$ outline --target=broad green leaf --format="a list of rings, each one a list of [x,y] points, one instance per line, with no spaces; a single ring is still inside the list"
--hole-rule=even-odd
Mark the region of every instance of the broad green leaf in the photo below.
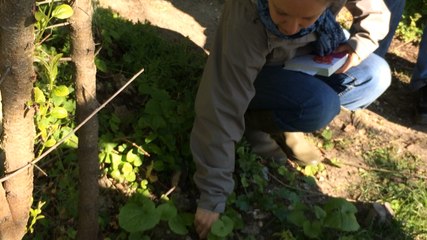
[[[325,211],[321,208],[317,206],[314,207],[314,212],[317,219],[324,219],[326,216],[327,215]]]
[[[118,169],[120,165],[122,162],[121,155],[117,154],[113,152],[111,152],[110,155],[111,161],[111,165],[112,169]]]
[[[64,145],[67,147],[77,149],[78,147],[78,137],[74,134],[72,134],[68,139],[64,141]]]
[[[288,221],[296,225],[301,227],[307,219],[304,213],[304,211],[298,210],[292,210],[287,217]]]
[[[107,73],[108,71],[107,65],[106,62],[101,59],[97,58],[95,60],[95,64],[97,68],[97,70],[99,70],[101,72]]]
[[[68,115],[68,113],[65,108],[61,107],[56,107],[54,108],[53,108],[51,112],[51,116],[52,116],[58,119],[66,118]]]
[[[226,216],[222,216],[220,219],[213,223],[211,230],[211,234],[212,233],[217,236],[221,237],[225,237],[229,235],[232,231],[234,227],[234,223],[233,223],[232,219]]]
[[[124,162],[121,167],[121,171],[124,175],[128,175],[129,173],[133,171],[133,167],[130,163],[126,162]]]
[[[46,100],[44,93],[37,87],[35,87],[34,90],[34,101],[37,103],[44,103]]]
[[[125,176],[126,181],[130,182],[134,182],[136,179],[136,174],[133,172],[131,172],[126,175]]]
[[[73,11],[72,7],[66,4],[60,4],[62,5],[58,5],[52,12],[52,17],[54,17],[60,19],[66,19],[72,16],[73,15]]]
[[[322,231],[322,227],[320,222],[318,221],[311,222],[309,221],[305,221],[303,225],[303,230],[305,235],[310,238],[315,238],[319,237]]]
[[[118,146],[117,149],[118,152],[123,153],[127,148],[127,144],[122,144]]]
[[[121,173],[118,169],[116,169],[114,170],[109,174],[115,179],[118,180],[122,177]]]
[[[139,156],[140,155],[138,155],[134,153],[133,154],[133,150],[131,150],[127,152],[126,157],[126,161],[130,163],[132,163],[136,161],[136,162],[140,162],[142,163],[137,166],[139,166],[143,163],[142,162]]]
[[[43,13],[45,12],[38,11],[36,12],[35,12],[34,16],[37,22],[38,21],[45,21],[47,20],[47,16]]]
[[[56,86],[53,90],[53,94],[57,96],[61,97],[69,95],[70,92],[67,86],[63,85],[59,86]]]
[[[186,226],[184,221],[181,219],[180,215],[175,215],[169,219],[168,224],[169,228],[176,234],[181,235],[186,235],[188,232],[188,230]]]
[[[143,162],[142,163],[142,159],[138,157],[138,158],[133,161],[133,166],[137,167],[141,166]]]
[[[119,216],[119,225],[124,229],[129,232],[138,232],[138,231],[142,232],[151,229],[159,223],[160,219],[160,213],[155,207],[153,201],[145,201],[145,204],[141,206],[135,203],[129,203],[124,206],[120,211]]]
[[[56,140],[52,138],[49,139],[49,140],[45,142],[44,146],[47,147],[51,147],[55,145],[56,144]]]
[[[360,227],[355,216],[357,209],[353,204],[341,198],[334,198],[325,203],[324,209],[327,214],[325,221],[325,226],[332,228],[338,229],[344,231],[357,231]]]
[[[165,203],[158,206],[158,210],[160,211],[161,215],[161,220],[167,221],[168,220],[177,215],[177,211],[176,207],[169,203]]]

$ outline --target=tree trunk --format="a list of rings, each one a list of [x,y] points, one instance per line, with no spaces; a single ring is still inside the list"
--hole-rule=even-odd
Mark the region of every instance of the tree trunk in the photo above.
[[[22,0],[18,1],[0,1],[0,71],[2,75],[1,92],[3,99],[3,127],[2,146],[5,156],[0,162],[4,167],[5,174],[10,173],[32,161],[34,157],[33,153],[35,132],[34,121],[34,111],[26,106],[27,102],[31,100],[33,85],[35,74],[33,66],[34,38],[33,16],[32,11],[35,2],[31,0]],[[33,168],[29,168],[23,172],[0,184],[0,239],[8,240],[21,239],[25,235],[26,225],[28,221],[33,187]]]
[[[70,20],[72,31],[72,44],[73,48],[72,55],[72,59],[75,65],[76,96],[77,100],[77,119],[78,123],[82,122],[89,114],[95,110],[97,106],[96,95],[96,68],[94,62],[95,47],[92,34],[92,19],[93,9],[91,4],[91,0],[75,0],[73,7],[74,13]],[[98,196],[99,192],[98,185],[99,170],[98,149],[98,122],[96,117],[94,117],[78,131],[79,142],[78,147],[79,179],[79,205],[78,209],[79,213],[77,239],[82,240],[86,239],[90,240],[97,239],[98,227]]]

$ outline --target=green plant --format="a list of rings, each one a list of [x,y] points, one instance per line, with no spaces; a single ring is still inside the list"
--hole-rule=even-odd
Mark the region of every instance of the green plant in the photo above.
[[[232,219],[225,215],[220,217],[221,218],[216,221],[215,221],[208,236],[208,240],[215,240],[224,239],[229,236],[232,232],[234,227],[234,223]]]
[[[30,233],[33,233],[34,231],[34,226],[37,222],[39,220],[45,218],[45,216],[41,214],[42,212],[42,208],[45,204],[47,202],[41,201],[39,201],[36,208],[33,209],[32,207],[30,210],[30,220],[31,220],[30,224],[27,229]]]
[[[35,26],[36,30],[36,34],[35,43],[40,44],[44,36],[45,38],[44,34],[47,29],[51,29],[56,26],[49,27],[50,22],[54,19],[58,19],[62,20],[67,19],[73,15],[73,10],[70,5],[66,4],[55,4],[54,0],[47,4],[41,4],[43,5],[38,4],[38,11],[36,11],[34,15],[36,20]]]
[[[333,139],[333,134],[331,129],[330,128],[326,128],[321,132],[321,136],[323,140],[322,146],[325,150],[329,150],[333,149],[335,145]]]
[[[120,226],[131,234],[130,239],[137,239],[136,236],[140,237],[144,236],[143,234],[152,229],[162,221],[166,222],[172,232],[178,235],[184,235],[188,233],[188,227],[192,225],[193,221],[193,215],[186,213],[179,213],[171,201],[166,202],[156,206],[154,202],[142,194],[137,194],[127,203],[121,208],[119,215],[119,222]]]
[[[423,25],[425,26],[426,17],[427,13],[427,9],[425,7],[427,4],[427,0],[414,0],[410,1],[407,1],[405,7],[402,18],[396,31],[396,35],[401,39],[406,42],[418,42],[422,33]]]
[[[73,10],[68,4],[50,2],[52,3],[37,6],[38,10],[35,14],[36,21],[35,25],[36,31],[36,39],[35,58],[37,65],[38,80],[35,85],[34,90],[34,102],[27,103],[29,107],[34,106],[37,110],[35,116],[35,120],[37,128],[37,136],[36,143],[40,146],[38,152],[39,156],[45,148],[52,147],[60,139],[66,135],[71,131],[73,125],[72,118],[68,117],[74,115],[75,107],[75,100],[70,94],[74,91],[73,87],[59,83],[59,72],[60,60],[64,53],[57,53],[55,48],[50,48],[42,45],[41,38],[47,39],[50,35],[45,36],[44,33],[53,19],[59,19],[63,20],[72,16]],[[74,135],[65,142],[65,146],[76,148],[77,144],[77,137]]]
[[[427,188],[425,184],[425,179],[417,177],[423,175],[419,166],[420,159],[407,152],[399,152],[397,148],[390,147],[386,148],[378,148],[364,153],[364,160],[370,165],[375,167],[375,171],[363,171],[363,181],[355,188],[360,188],[360,198],[369,201],[379,201],[383,203],[389,203],[395,214],[395,219],[404,223],[402,226],[394,222],[384,230],[386,236],[400,236],[401,239],[410,238],[403,236],[401,232],[396,231],[402,227],[411,239],[423,239],[427,238],[427,230],[426,226],[427,218]]]
[[[237,148],[238,176],[236,182],[245,192],[241,195],[235,194],[229,199],[228,208],[236,208],[243,212],[249,212],[254,206],[261,211],[274,216],[279,223],[288,226],[290,222],[298,228],[289,230],[296,234],[296,239],[305,238],[327,238],[334,235],[329,230],[334,229],[339,232],[353,232],[358,230],[359,226],[355,214],[357,210],[354,205],[344,199],[336,198],[329,199],[321,205],[317,205],[304,202],[300,196],[305,194],[305,191],[298,192],[298,188],[293,186],[298,186],[298,182],[306,182],[309,177],[313,177],[317,173],[325,170],[325,166],[321,164],[314,166],[301,169],[301,171],[304,175],[298,174],[298,171],[289,169],[282,163],[269,162],[267,166],[261,163],[261,159],[250,151],[247,143],[241,142]],[[295,192],[283,186],[274,186],[270,180],[270,176],[277,180],[276,174],[286,182],[290,183],[289,187],[297,191]],[[273,235],[291,239],[294,236],[282,231]]]

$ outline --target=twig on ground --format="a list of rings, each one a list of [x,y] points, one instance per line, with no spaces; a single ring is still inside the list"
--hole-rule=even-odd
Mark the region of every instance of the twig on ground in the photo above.
[[[426,176],[414,175],[407,176],[397,172],[393,170],[384,169],[371,167],[359,165],[354,164],[346,162],[340,162],[340,164],[346,165],[351,167],[360,168],[367,171],[372,171],[386,173],[407,178],[414,178],[423,179],[427,179],[427,177]],[[327,159],[327,160],[331,161],[328,159]]]
[[[294,190],[303,192],[308,193],[314,196],[322,196],[326,194],[322,193],[307,190],[296,187],[285,183],[275,176],[273,174],[269,173],[268,174],[269,176],[277,182],[283,186],[287,188],[292,189]]]

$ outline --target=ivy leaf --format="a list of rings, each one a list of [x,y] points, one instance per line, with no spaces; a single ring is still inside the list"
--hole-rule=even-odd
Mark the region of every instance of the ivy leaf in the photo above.
[[[188,230],[185,223],[182,219],[180,215],[176,215],[169,219],[168,224],[169,228],[176,234],[181,235],[186,235],[188,232]]]
[[[70,92],[67,86],[63,85],[59,86],[57,86],[53,89],[53,93],[55,96],[62,97],[69,95]]]
[[[322,227],[320,222],[318,221],[311,222],[309,221],[305,221],[303,225],[303,230],[305,235],[310,238],[315,238],[319,237],[322,231]]]
[[[66,109],[62,107],[56,107],[54,108],[53,108],[51,112],[51,116],[52,116],[58,119],[66,118],[68,115],[68,113]]]
[[[72,16],[73,15],[73,11],[72,7],[66,4],[62,4],[58,6],[52,11],[52,17],[54,17],[60,19],[66,19]]]
[[[219,237],[225,237],[229,235],[232,231],[234,227],[234,223],[233,223],[232,219],[226,216],[222,216],[221,218],[214,222],[211,229],[211,233]]]
[[[138,204],[134,203],[129,203],[122,207],[119,214],[119,225],[124,229],[129,232],[138,232],[138,231],[142,232],[151,229],[159,223],[160,219],[160,213],[155,207],[154,203],[150,200],[146,200],[142,206]]]
[[[34,101],[37,103],[44,103],[46,100],[44,93],[37,87],[34,87]]]
[[[161,214],[161,220],[165,220],[165,221],[169,220],[177,215],[177,211],[176,207],[169,203],[166,203],[159,205],[158,208]]]

